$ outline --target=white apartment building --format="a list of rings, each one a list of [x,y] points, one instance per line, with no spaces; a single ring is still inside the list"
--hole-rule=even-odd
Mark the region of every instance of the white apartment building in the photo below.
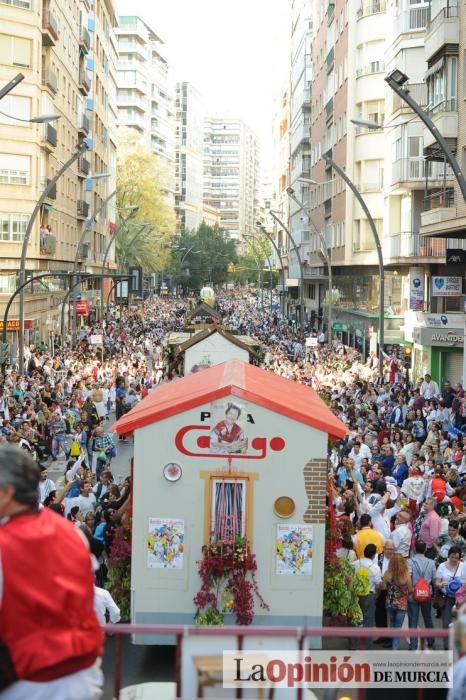
[[[68,272],[84,258],[82,243],[85,222],[98,195],[104,197],[114,184],[114,160],[115,144],[103,146],[96,139],[97,127],[111,134],[112,108],[98,109],[100,124],[94,117],[94,98],[104,101],[112,88],[112,75],[108,77],[96,96],[96,81],[91,79],[94,68],[100,75],[100,60],[111,59],[110,43],[115,22],[113,0],[95,0],[92,11],[87,0],[70,0],[65,4],[50,0],[36,2],[1,0],[0,7],[2,22],[0,33],[0,81],[5,84],[21,71],[25,77],[2,102],[2,111],[26,122],[0,116],[0,219],[2,254],[0,278],[0,307],[5,305],[17,285],[17,274],[26,227],[36,204],[46,185],[70,157],[79,142],[87,137],[89,149],[62,175],[38,212],[26,252],[28,274],[52,271]],[[25,295],[25,342],[30,343],[50,339],[50,335],[59,331],[60,310],[66,283],[58,281],[28,289]],[[12,345],[16,343],[19,309],[16,301],[9,310],[12,329],[7,336]],[[42,125],[27,123],[32,117],[47,113],[60,115],[57,121]],[[88,239],[87,252],[100,251],[97,226]],[[93,181],[90,176],[112,171],[113,178]],[[93,58],[98,36],[100,57]]]
[[[220,210],[220,226],[230,238],[241,242],[244,233],[254,234],[257,209],[258,185],[258,148],[256,136],[242,120],[229,118],[207,117],[204,123],[204,203]]]
[[[176,161],[175,208],[177,219],[177,230],[180,234],[198,229],[203,219],[203,168],[204,146],[204,112],[202,99],[198,91],[189,82],[178,82],[176,86]]]
[[[168,171],[166,194],[168,203],[174,206],[175,132],[175,106],[174,85],[168,63],[163,54],[163,41],[149,25],[138,16],[124,15],[119,17],[119,26],[117,30],[118,47],[117,84],[118,126],[133,128],[139,135],[141,142],[165,161]]]

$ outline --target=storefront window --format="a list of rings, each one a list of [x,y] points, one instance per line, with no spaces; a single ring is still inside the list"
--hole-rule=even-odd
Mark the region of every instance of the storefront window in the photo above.
[[[334,305],[341,308],[354,309],[371,314],[379,314],[379,292],[380,277],[373,275],[361,277],[343,277],[334,279],[333,285],[334,289],[333,296]],[[398,316],[402,314],[402,276],[389,272],[385,272],[385,314]]]

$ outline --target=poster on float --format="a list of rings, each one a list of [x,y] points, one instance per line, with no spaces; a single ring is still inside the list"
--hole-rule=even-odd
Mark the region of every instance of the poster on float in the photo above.
[[[287,524],[278,524],[276,538],[276,574],[281,575],[312,575],[313,526],[306,524],[289,525]]]
[[[248,407],[246,402],[240,400],[232,396],[229,400],[213,402],[211,406],[211,414],[212,418],[210,434],[210,453],[230,455],[239,454],[246,454],[248,450],[248,440],[247,429]]]
[[[184,543],[185,531],[185,523],[183,519],[150,518],[149,522],[147,544],[147,567],[158,569],[183,569],[183,564]]]

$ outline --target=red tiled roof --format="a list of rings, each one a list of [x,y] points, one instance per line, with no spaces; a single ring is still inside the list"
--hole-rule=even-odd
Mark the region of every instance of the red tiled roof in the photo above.
[[[331,439],[342,439],[347,433],[346,427],[328,408],[312,388],[294,382],[239,360],[231,360],[202,371],[160,386],[138,404],[127,414],[118,420],[113,427],[121,435],[128,435],[140,428],[228,395],[233,395],[310,426],[328,434]]]

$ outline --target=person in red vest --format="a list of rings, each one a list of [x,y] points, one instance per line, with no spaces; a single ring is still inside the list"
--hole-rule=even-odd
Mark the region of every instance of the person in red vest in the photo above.
[[[94,578],[89,548],[75,526],[47,508],[38,509],[39,467],[23,450],[7,446],[0,449],[0,700],[97,700],[102,697],[103,678],[100,666],[104,634],[94,612]]]

